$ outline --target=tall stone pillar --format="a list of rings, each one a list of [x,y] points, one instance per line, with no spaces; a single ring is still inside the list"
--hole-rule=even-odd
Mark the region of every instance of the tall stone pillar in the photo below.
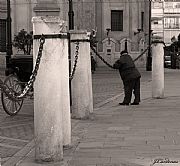
[[[152,43],[152,97],[155,98],[163,98],[164,96],[164,48],[163,50],[164,45],[163,42],[159,41],[155,41],[153,42]]]
[[[85,40],[89,40],[89,36],[90,34],[85,31],[71,31],[71,40],[82,40],[79,42],[78,59],[77,65],[74,77],[72,81],[72,116],[73,118],[84,119],[89,118],[90,113],[94,112],[93,111],[93,104],[92,87],[92,83],[91,66],[90,47],[90,42]],[[72,62],[74,62],[76,47],[76,42],[71,42],[71,49],[72,51],[71,56]],[[71,64],[72,68],[73,68],[73,63]]]
[[[41,161],[59,161],[63,159],[63,145],[66,145],[70,143],[71,126],[70,121],[70,113],[69,90],[69,76],[68,53],[68,43],[66,27],[66,23],[57,17],[35,17],[32,19],[33,25],[33,35],[35,36],[43,34],[47,36],[45,40],[44,49],[43,47],[42,57],[36,80],[34,84],[34,117],[35,139],[35,156],[36,160]],[[35,62],[39,46],[39,40],[34,39],[33,46],[33,58]],[[54,34],[61,34],[65,36],[64,38],[58,37]]]

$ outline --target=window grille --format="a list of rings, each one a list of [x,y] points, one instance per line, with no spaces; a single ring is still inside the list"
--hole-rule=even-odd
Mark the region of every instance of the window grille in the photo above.
[[[111,31],[123,31],[123,11],[121,10],[111,10]]]

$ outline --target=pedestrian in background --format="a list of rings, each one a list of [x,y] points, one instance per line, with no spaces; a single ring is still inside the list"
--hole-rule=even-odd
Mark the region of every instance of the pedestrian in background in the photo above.
[[[93,74],[96,69],[96,62],[93,56],[91,54],[91,70]]]
[[[123,82],[124,88],[124,98],[123,102],[119,103],[121,105],[139,105],[140,101],[140,78],[141,76],[133,61],[133,60],[126,50],[124,50],[123,52],[122,50],[119,60],[117,60],[113,66],[113,68],[118,69],[119,69],[119,71],[121,78]],[[131,103],[132,93],[133,91],[135,98],[133,103]]]

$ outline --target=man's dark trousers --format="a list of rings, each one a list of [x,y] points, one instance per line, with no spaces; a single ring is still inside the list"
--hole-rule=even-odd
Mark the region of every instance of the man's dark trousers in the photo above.
[[[139,103],[140,101],[140,77],[139,77],[135,79],[124,81],[123,80],[124,88],[125,95],[123,103],[129,104],[131,101],[132,96],[132,92],[133,92],[135,97],[134,102],[135,103]]]

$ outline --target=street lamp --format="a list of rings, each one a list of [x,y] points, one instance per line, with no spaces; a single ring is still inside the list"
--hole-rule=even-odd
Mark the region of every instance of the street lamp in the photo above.
[[[12,40],[11,25],[11,20],[12,22],[11,17],[11,13],[10,0],[7,0],[7,40],[6,55],[6,68],[10,67],[9,66],[9,61],[11,57],[12,53]]]
[[[69,0],[69,13],[68,11],[69,19],[69,30],[73,30],[74,28],[74,15],[73,8],[73,4],[72,0]]]
[[[68,13],[69,19],[69,30],[73,30],[74,28],[74,17],[73,4],[72,0],[69,0],[69,9]],[[69,48],[68,46],[69,50],[68,48],[69,55],[68,60],[69,58],[69,72],[71,72],[71,46],[70,48],[71,44],[70,39],[70,33],[69,36]],[[70,106],[72,106],[72,92],[71,81],[69,81],[69,89],[70,93],[69,91],[70,95]]]
[[[7,0],[7,19],[6,23],[7,29],[6,33],[7,39],[6,54],[6,70],[5,75],[7,75],[7,69],[9,68],[10,60],[12,53],[12,40],[11,25],[11,20],[12,22],[11,17],[11,13],[10,0]]]
[[[136,33],[135,31],[134,34],[135,35],[139,34],[139,33],[143,30],[138,28]]]
[[[128,53],[127,42],[127,37],[125,40],[125,51],[127,51]]]
[[[109,28],[107,28],[106,31],[107,31],[108,43],[110,46],[110,40],[109,33],[111,29]]]
[[[152,69],[152,62],[151,47],[151,38],[152,34],[151,25],[151,0],[149,0],[149,40],[148,45],[149,43],[148,53],[146,65],[146,69],[147,71],[151,71]]]

